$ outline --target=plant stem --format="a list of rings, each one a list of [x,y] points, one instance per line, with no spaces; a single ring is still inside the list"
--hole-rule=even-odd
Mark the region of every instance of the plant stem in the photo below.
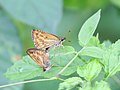
[[[66,68],[74,61],[84,48],[84,46],[72,59],[63,69],[59,72],[57,76],[58,76],[65,71]]]
[[[56,78],[59,80],[64,82],[65,80],[61,78]]]
[[[29,83],[42,81],[46,81],[58,79],[55,77],[53,77],[49,79],[44,79],[32,80],[19,82],[10,84],[0,86],[0,88],[5,88],[6,87],[13,86],[21,84]]]

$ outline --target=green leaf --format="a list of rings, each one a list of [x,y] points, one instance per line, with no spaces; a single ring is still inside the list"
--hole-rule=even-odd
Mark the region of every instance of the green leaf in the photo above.
[[[82,46],[86,46],[89,41],[93,35],[93,33],[94,33],[96,29],[100,18],[100,14],[101,10],[99,10],[99,11],[89,18],[83,25],[80,31],[78,36],[79,44]]]
[[[50,70],[45,73],[44,72],[42,76],[49,78],[54,77],[52,76],[57,76],[59,71],[63,69],[65,67],[61,66],[56,66],[58,67],[53,66]],[[67,68],[61,75],[68,76],[75,72],[77,68],[76,66],[71,66]]]
[[[14,17],[19,20],[27,24],[38,27],[41,29],[46,30],[56,30],[57,26],[61,19],[62,15],[62,7],[63,1],[61,0],[56,0],[58,1],[54,0],[51,1],[47,0],[29,0],[31,1],[25,0],[18,0],[20,1],[13,0],[7,1],[9,0],[0,0],[0,3],[4,9]]]
[[[95,85],[92,90],[111,90],[107,82],[103,81],[99,81],[101,82],[95,82]]]
[[[70,60],[75,56],[75,51],[73,47],[69,46],[65,46],[63,47],[59,47],[55,49],[50,50],[49,54],[50,52],[50,55],[51,58],[50,59],[53,65],[53,67],[46,73],[44,73],[44,76],[49,77],[51,77],[57,75],[59,71],[63,69],[65,65],[67,65]],[[77,67],[84,64],[81,59],[77,57],[74,61],[61,75],[67,76],[73,73],[77,70]]]
[[[79,86],[79,90],[92,90],[91,82],[84,82],[80,88]]]
[[[105,53],[104,50],[98,47],[90,46],[92,47],[84,47],[81,52],[80,54],[83,55],[89,56],[97,58],[103,58],[103,54]]]
[[[88,81],[90,81],[96,78],[100,72],[102,67],[100,63],[99,63],[97,59],[94,59],[92,60],[87,64],[81,67],[81,66],[78,67],[77,72],[79,75],[79,76],[83,77]]]
[[[116,41],[113,45],[112,43],[112,47],[111,45],[108,49],[106,49],[104,54],[103,57],[102,62],[104,65],[104,70],[106,74],[106,77],[112,76],[112,75],[116,74],[116,72],[120,71],[120,40]]]
[[[14,80],[24,80],[33,78],[39,76],[43,76],[49,78],[57,75],[60,70],[75,56],[74,52],[75,54],[74,48],[73,48],[69,46],[64,46],[66,47],[60,47],[56,48],[56,52],[54,49],[50,50],[50,59],[53,66],[52,67],[49,71],[43,72],[42,68],[41,68],[28,56],[23,57],[23,59],[17,62],[11,67],[7,70],[6,74],[5,74],[7,78]],[[75,72],[78,66],[82,64],[82,63],[81,59],[78,58],[65,70],[66,71],[61,74],[64,75],[69,75]]]
[[[69,78],[64,81],[64,82],[59,84],[59,86],[58,90],[70,90],[75,87],[78,86],[80,86],[83,82],[81,78],[77,77],[71,77],[73,78]]]
[[[100,42],[98,38],[98,33],[96,37],[94,36],[93,35],[87,44],[87,46],[97,46],[95,47],[99,46],[98,47],[101,45]]]
[[[102,44],[104,47],[109,48],[112,44],[112,42],[108,40],[105,40]]]
[[[53,58],[57,56],[66,55],[72,54],[76,52],[75,51],[73,47],[69,46],[62,46],[60,47],[54,48],[49,51],[51,59],[52,58]]]
[[[91,83],[89,82],[84,82],[83,85],[78,89],[81,90],[111,90],[107,82],[103,81],[97,82],[96,80],[95,85],[91,85]]]
[[[17,62],[12,66],[9,68],[8,69],[6,73],[5,74],[6,77],[12,80],[21,80],[30,79],[41,75],[42,71],[42,67],[41,69],[29,56],[26,56],[22,58],[23,59]]]

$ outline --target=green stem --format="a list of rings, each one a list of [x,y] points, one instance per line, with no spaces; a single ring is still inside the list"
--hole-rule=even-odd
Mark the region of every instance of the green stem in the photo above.
[[[59,72],[57,76],[58,76],[63,73],[68,66],[74,61],[84,48],[84,46],[72,59],[63,69]]]
[[[61,78],[56,78],[59,80],[64,82],[65,80]]]
[[[113,75],[113,74],[120,64],[116,65],[105,77],[104,80],[106,81],[109,77]]]
[[[80,55],[78,55],[78,59],[79,58],[86,64],[87,64],[86,60],[82,59]]]
[[[110,74],[109,74],[105,76],[103,80],[105,81],[109,78]]]
[[[13,86],[21,84],[29,83],[42,81],[46,81],[58,79],[55,77],[53,77],[49,79],[44,79],[32,80],[19,82],[10,84],[0,86],[0,88],[5,88],[6,87]]]

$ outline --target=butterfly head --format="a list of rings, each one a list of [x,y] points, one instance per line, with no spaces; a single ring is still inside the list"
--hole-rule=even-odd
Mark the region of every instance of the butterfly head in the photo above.
[[[59,46],[61,46],[63,42],[64,42],[66,38],[65,37],[61,38],[61,39],[58,45]]]
[[[49,71],[47,70],[51,69],[51,67],[52,67],[50,62],[46,62],[45,65],[45,67],[43,67],[43,71]]]
[[[55,47],[61,46],[63,42],[64,42],[66,38],[64,37],[65,38],[61,38],[60,41],[54,44]]]
[[[43,70],[44,72],[50,70],[51,68],[51,66],[47,67],[44,67]]]
[[[62,39],[61,37],[61,42],[64,42],[66,38],[64,36]]]

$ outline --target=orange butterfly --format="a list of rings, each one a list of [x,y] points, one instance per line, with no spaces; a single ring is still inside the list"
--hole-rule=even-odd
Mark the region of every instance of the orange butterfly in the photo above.
[[[52,47],[57,47],[62,45],[62,44],[65,40],[65,38],[59,38],[58,36],[51,34],[38,30],[33,30],[32,33],[32,38],[37,49],[42,49],[47,50]]]
[[[36,48],[32,48],[27,50],[27,54],[40,66],[43,67],[43,71],[46,71],[50,69],[51,67],[50,61],[49,58],[49,52],[48,54],[47,50],[52,47],[56,47],[62,45],[62,42],[66,39],[64,38],[59,38],[59,37],[52,34],[47,33],[42,31],[37,30],[33,30],[32,33],[32,38],[34,42]]]
[[[43,71],[46,71],[50,69],[51,67],[49,57],[49,53],[48,53],[44,50],[42,50],[34,48],[31,48],[26,51],[27,53],[37,64],[43,68]]]

